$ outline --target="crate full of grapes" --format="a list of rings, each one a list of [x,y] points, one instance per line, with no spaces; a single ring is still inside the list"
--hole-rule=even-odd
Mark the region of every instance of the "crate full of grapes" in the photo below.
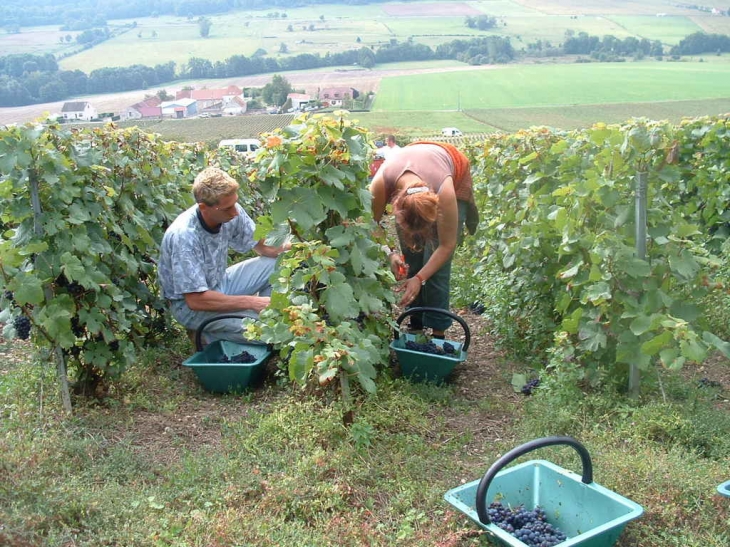
[[[224,314],[204,321],[197,330],[195,336],[196,353],[184,361],[183,365],[194,371],[205,390],[215,393],[221,393],[240,392],[248,388],[262,378],[265,372],[265,364],[272,352],[270,346],[258,341],[253,341],[245,343],[236,343],[224,340],[215,341],[202,348],[202,334],[205,327],[209,324],[218,320],[235,318],[242,319],[237,315]]]
[[[643,508],[635,502],[593,482],[593,471],[591,458],[584,446],[572,437],[546,437],[528,442],[506,453],[493,464],[481,479],[456,487],[445,494],[445,500],[488,532],[493,543],[516,547],[574,547],[609,547],[615,544],[627,524],[643,514]],[[554,445],[569,445],[577,451],[581,459],[583,470],[581,476],[545,460],[532,460],[508,467],[514,460],[536,449]]]
[[[439,383],[446,379],[453,371],[456,365],[466,360],[470,339],[469,327],[462,318],[448,311],[439,308],[421,307],[414,307],[403,312],[396,321],[399,328],[395,332],[390,347],[395,353],[403,376],[415,381],[428,381]],[[464,341],[444,340],[434,338],[427,340],[421,339],[419,335],[408,333],[400,333],[400,325],[406,317],[427,312],[445,315],[458,322],[464,331]]]

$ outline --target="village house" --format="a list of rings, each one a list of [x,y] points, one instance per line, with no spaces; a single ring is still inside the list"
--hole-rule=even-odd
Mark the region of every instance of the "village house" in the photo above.
[[[310,95],[306,94],[298,93],[288,93],[287,98],[291,103],[291,108],[295,110],[301,110],[308,105],[311,99]]]
[[[241,96],[236,96],[222,107],[222,113],[225,115],[240,115],[246,112],[247,108],[247,103]]]
[[[61,113],[64,120],[78,120],[89,121],[97,117],[96,109],[88,102],[84,101],[80,101],[78,102],[67,102],[63,104]]]
[[[162,116],[161,100],[158,96],[148,97],[148,98],[129,107],[121,113],[121,119],[124,120],[148,118],[161,118]]]
[[[344,101],[355,99],[359,96],[359,92],[353,88],[349,87],[333,87],[322,89],[319,93],[319,99],[325,107],[330,106],[342,106]]]
[[[171,101],[165,101],[160,104],[163,117],[178,118],[185,118],[193,116],[197,114],[197,100],[190,98],[184,98]]]
[[[223,113],[227,108],[229,114],[241,108],[241,102],[245,101],[243,97],[243,90],[239,87],[234,85],[230,85],[225,88],[211,89],[185,89],[181,90],[176,93],[176,100],[187,99],[194,99],[197,103],[197,111],[200,113]],[[245,108],[243,108],[239,113],[245,112]],[[230,105],[228,104],[235,101],[235,104]]]

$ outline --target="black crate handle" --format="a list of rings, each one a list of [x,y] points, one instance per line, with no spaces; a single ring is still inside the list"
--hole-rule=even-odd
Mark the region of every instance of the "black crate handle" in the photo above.
[[[488,470],[479,483],[476,493],[476,508],[479,521],[485,525],[490,525],[490,520],[488,514],[486,500],[488,489],[493,479],[500,470],[512,461],[521,456],[536,449],[548,446],[565,444],[574,448],[580,455],[583,469],[582,482],[588,484],[593,483],[593,471],[591,458],[586,448],[574,438],[565,436],[552,436],[536,439],[528,442],[509,451],[496,461]]]
[[[197,352],[203,351],[202,342],[202,335],[205,327],[214,322],[219,320],[235,318],[241,319],[246,318],[256,319],[246,315],[236,314],[222,314],[207,319],[203,321],[196,331],[195,336],[195,347]],[[257,340],[247,340],[247,343],[255,345],[265,345],[269,350],[273,349],[271,345]]]
[[[402,321],[407,317],[415,313],[432,312],[443,314],[457,321],[463,329],[465,334],[465,340],[462,347],[463,351],[467,350],[470,344],[471,335],[470,334],[470,330],[466,322],[459,316],[450,312],[450,311],[444,309],[431,307],[415,307],[407,310],[398,317],[396,321],[399,327]],[[398,339],[399,335],[397,328],[394,332],[394,339]]]

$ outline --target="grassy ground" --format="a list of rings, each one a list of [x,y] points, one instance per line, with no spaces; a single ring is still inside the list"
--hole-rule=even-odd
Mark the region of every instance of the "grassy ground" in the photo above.
[[[422,74],[384,78],[373,106],[376,111],[477,109],[638,102],[726,98],[730,83],[730,64],[722,62],[669,62],[643,61],[623,63],[587,63],[501,66],[493,69],[462,72],[457,75],[446,73]]]
[[[556,107],[533,107],[478,110],[468,110],[464,112],[467,116],[508,133],[533,126],[545,126],[567,130],[590,126],[597,122],[612,123],[622,123],[633,117],[642,117],[654,120],[667,120],[677,123],[684,117],[694,117],[710,115],[718,115],[730,112],[730,98],[699,101],[675,101],[644,103],[589,105],[575,105]]]
[[[628,525],[617,547],[724,547],[729,543],[730,501],[717,495],[716,486],[728,479],[730,423],[726,390],[697,388],[695,382],[668,375],[663,379],[664,402],[647,377],[646,398],[639,407],[617,396],[593,396],[555,404],[540,394],[530,399],[511,390],[511,373],[521,368],[496,351],[480,316],[465,315],[473,334],[469,357],[445,386],[416,384],[394,377],[381,380],[377,396],[359,402],[352,427],[343,426],[340,406],[278,382],[272,368],[266,383],[243,395],[213,395],[203,392],[193,374],[180,364],[192,351],[186,337],[147,350],[137,365],[115,384],[104,402],[78,402],[73,418],[61,417],[50,368],[28,358],[28,345],[0,340],[0,544],[15,546],[201,546],[275,545],[280,546],[487,546],[481,529],[443,500],[446,491],[481,477],[499,455],[525,441],[546,435],[571,434],[582,441],[593,457],[594,481],[643,505],[645,516]],[[548,448],[522,459],[546,459],[579,474],[581,463],[570,448]],[[728,363],[709,364],[702,375],[722,374]],[[711,376],[726,383],[729,376]]]

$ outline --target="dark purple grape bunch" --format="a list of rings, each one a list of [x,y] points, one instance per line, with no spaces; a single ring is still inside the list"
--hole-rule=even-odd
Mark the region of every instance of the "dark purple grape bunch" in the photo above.
[[[486,310],[485,305],[478,301],[473,301],[469,306],[470,311],[478,315],[482,315],[485,311]]]
[[[22,340],[26,340],[29,338],[31,329],[31,322],[29,318],[25,315],[19,315],[14,318],[13,323],[14,329],[15,327],[16,337]]]
[[[532,395],[533,390],[540,385],[540,378],[535,378],[528,381],[521,389],[522,394],[527,395]]]
[[[455,352],[455,347],[450,342],[445,342],[442,346],[436,345],[432,340],[425,343],[416,342],[412,340],[408,340],[405,344],[405,348],[409,350],[432,355],[453,355]]]
[[[231,357],[224,355],[220,358],[220,363],[235,363],[246,364],[255,362],[256,358],[248,352],[244,350],[244,351],[238,354]]]
[[[702,377],[698,382],[698,387],[705,388],[720,388],[723,386],[720,382],[712,380],[706,377]]]
[[[538,506],[531,510],[526,509],[523,504],[513,508],[505,507],[501,502],[493,502],[488,509],[488,515],[491,522],[511,534],[529,547],[554,547],[567,539],[566,534],[548,522],[545,511]]]

